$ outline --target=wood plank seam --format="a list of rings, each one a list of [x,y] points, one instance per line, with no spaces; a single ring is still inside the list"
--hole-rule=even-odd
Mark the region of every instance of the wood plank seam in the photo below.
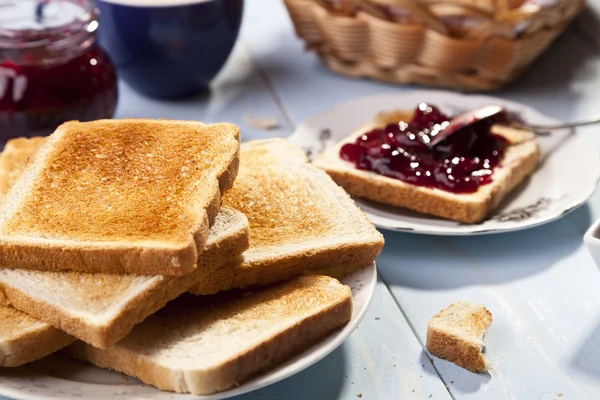
[[[275,103],[284,119],[285,125],[286,123],[291,133],[296,129],[296,125],[294,124],[275,87],[269,78],[265,70],[258,60],[254,56],[249,45],[244,41],[240,40],[243,46],[247,49],[249,56],[252,60],[256,68],[258,75],[265,85],[269,91]]]
[[[432,365],[433,368],[445,387],[452,400],[456,400],[456,399],[449,386],[442,376],[442,375],[435,364],[433,359],[428,352],[425,345],[421,340],[416,330],[408,316],[403,309],[400,303],[387,283],[381,274],[378,273],[378,278],[385,286],[388,291],[392,296],[395,303],[402,314],[403,317],[406,321],[412,332],[422,349],[427,358]]]

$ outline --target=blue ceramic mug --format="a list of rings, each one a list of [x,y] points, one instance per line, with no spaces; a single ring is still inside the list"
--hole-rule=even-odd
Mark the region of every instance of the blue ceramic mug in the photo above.
[[[235,44],[241,23],[243,11],[243,0],[95,0],[96,5],[100,12],[100,26],[98,34],[100,44],[110,55],[118,70],[120,78],[124,79],[133,89],[149,97],[168,98],[187,96],[204,90],[224,65]]]

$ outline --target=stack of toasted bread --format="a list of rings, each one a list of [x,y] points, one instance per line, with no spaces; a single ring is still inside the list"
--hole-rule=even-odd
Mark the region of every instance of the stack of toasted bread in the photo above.
[[[240,144],[239,128],[229,124],[144,120],[113,120],[63,124],[49,138],[16,139],[9,142],[0,156],[0,187],[2,202],[0,214],[0,367],[15,367],[59,351],[102,367],[117,370],[164,390],[205,394],[225,390],[305,349],[350,321],[353,304],[350,289],[335,279],[372,263],[383,247],[383,239],[349,197],[326,173],[310,165],[301,149],[280,138]]]

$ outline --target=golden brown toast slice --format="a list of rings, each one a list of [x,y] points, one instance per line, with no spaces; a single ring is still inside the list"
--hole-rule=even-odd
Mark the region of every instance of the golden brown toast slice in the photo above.
[[[67,349],[69,354],[104,368],[110,368],[138,378],[161,389],[184,393],[189,392],[197,395],[214,393],[234,387],[250,377],[271,367],[300,352],[348,322],[352,315],[352,299],[350,289],[333,278],[322,276],[311,276],[298,278],[280,285],[230,299],[219,295],[198,297],[185,295],[177,299],[138,326],[124,339],[110,348],[103,350],[78,342]]]
[[[237,258],[248,246],[248,221],[244,215],[229,207],[222,207],[213,224],[207,244],[199,259],[199,268],[187,276],[147,276],[67,271],[56,272],[0,268],[0,304],[10,304],[40,319],[69,332],[80,339],[100,347],[107,347],[123,337],[139,322],[191,287],[194,283],[205,279],[225,264]],[[8,142],[0,157],[0,186],[5,190],[9,190],[26,163],[43,143],[37,139],[18,139]]]
[[[282,138],[244,142],[240,154],[240,169],[234,187],[223,196],[223,204],[236,208],[247,216],[250,224],[250,248],[243,253],[243,262],[220,269],[193,287],[190,291],[195,294],[211,294],[220,291],[285,280],[307,273],[329,273],[332,268],[336,269],[336,276],[341,276],[373,262],[383,247],[383,237],[344,191],[333,182],[327,174],[309,164],[303,150]]]
[[[83,123],[71,122],[61,125],[44,143],[29,163],[5,198],[0,218],[0,266],[56,271],[65,269],[92,272],[185,275],[196,268],[198,256],[206,244],[211,223],[218,212],[221,193],[231,187],[237,173],[239,146],[239,128],[229,124],[208,125],[189,121],[143,120],[103,120]]]
[[[0,367],[16,367],[32,361],[38,360],[70,344],[77,339],[59,330],[54,328],[48,324],[34,319],[26,314],[11,307],[4,306],[0,306]]]
[[[538,142],[533,133],[514,128],[494,127],[494,133],[504,136],[510,144],[506,151],[501,167],[495,168],[493,172],[493,182],[479,187],[478,192],[466,194],[458,194],[438,189],[418,186],[372,172],[358,169],[352,164],[339,158],[340,149],[345,144],[353,141],[365,132],[392,122],[412,119],[412,113],[399,110],[394,112],[378,114],[371,123],[361,128],[314,159],[313,164],[326,172],[351,195],[399,207],[404,207],[415,211],[465,223],[477,223],[482,221],[500,204],[503,199],[535,170],[539,156]]]

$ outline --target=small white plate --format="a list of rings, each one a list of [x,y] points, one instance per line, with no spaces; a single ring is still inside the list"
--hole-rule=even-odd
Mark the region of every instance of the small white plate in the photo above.
[[[205,396],[197,396],[161,391],[151,386],[145,385],[138,380],[57,354],[31,364],[18,368],[0,368],[0,395],[19,400],[44,400],[51,399],[72,400],[91,399],[114,400],[137,400],[142,399],[165,400],[212,400],[223,399],[253,391],[267,386],[284,379],[305,369],[322,359],[342,344],[361,322],[373,298],[377,280],[376,267],[374,263],[345,277],[341,282],[352,288],[353,304],[353,313],[351,321],[344,327],[327,338],[285,363],[233,389],[213,395]]]
[[[533,227],[560,218],[584,203],[593,193],[600,177],[600,164],[598,151],[581,137],[568,130],[556,130],[551,135],[539,137],[543,161],[534,174],[510,195],[488,219],[478,224],[465,224],[424,215],[404,209],[388,206],[362,199],[355,199],[356,203],[368,216],[377,227],[385,229],[435,235],[469,235],[507,232]],[[402,93],[370,96],[341,104],[326,112],[310,117],[299,126],[289,139],[305,149],[310,157],[322,152],[371,120],[376,113],[398,109],[413,109],[422,101],[438,106],[447,113],[454,114],[484,105],[498,104],[519,113],[528,121],[534,123],[555,123],[560,121],[544,115],[532,108],[518,103],[488,96],[466,95],[441,91],[413,91]]]

